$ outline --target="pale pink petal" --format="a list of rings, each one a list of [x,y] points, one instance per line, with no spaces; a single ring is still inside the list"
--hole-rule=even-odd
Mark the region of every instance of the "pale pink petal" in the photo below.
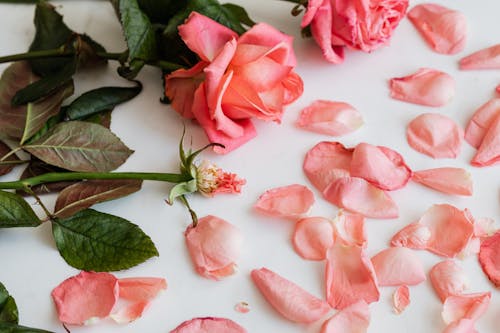
[[[172,333],[235,333],[247,333],[246,329],[245,329],[230,319],[223,318],[209,317],[204,318],[195,318],[184,322],[169,333]]]
[[[292,242],[295,250],[302,258],[310,260],[324,260],[326,257],[326,253],[329,247],[333,246],[334,236],[334,229],[331,221],[325,218],[319,217],[308,217],[300,220],[296,223],[294,232],[292,238]]]
[[[286,186],[280,187],[269,190],[262,194],[258,199],[254,207],[257,210],[268,215],[276,217],[293,218],[303,217],[310,209],[314,202],[314,195],[306,186],[295,184]]]
[[[439,168],[416,171],[413,173],[412,180],[434,189],[443,193],[459,195],[470,196],[473,194],[473,184],[471,174],[466,170],[461,168],[443,167],[444,168]]]
[[[493,98],[476,110],[469,122],[466,128],[465,133],[465,139],[472,147],[479,148],[488,130],[491,126],[496,118],[500,116],[500,98]]]
[[[361,300],[339,311],[322,325],[321,333],[363,333],[367,332],[370,320],[370,314],[368,304],[363,300]]]
[[[328,61],[335,64],[341,64],[344,60],[344,51],[342,46],[333,46],[332,33],[332,3],[328,0],[323,0],[321,5],[316,10],[315,15],[310,25],[312,35],[316,42],[321,48],[324,58]]]
[[[240,313],[245,314],[250,312],[250,308],[248,303],[244,302],[240,302],[236,304],[234,308],[235,310],[236,311]]]
[[[476,255],[479,253],[481,244],[481,239],[478,237],[472,236],[469,241],[462,251],[457,255],[457,258],[462,259],[464,259],[472,255]]]
[[[167,284],[165,279],[161,278],[145,277],[147,278],[123,278],[118,280],[119,290],[119,296],[120,298],[136,302],[139,301],[144,301],[154,299],[161,290],[165,290],[167,288]]]
[[[251,270],[251,278],[257,287],[269,303],[282,315],[286,318],[294,322],[303,323],[310,323],[317,320],[327,313],[330,309],[329,305],[324,301],[312,295],[294,283],[265,268]]]
[[[141,317],[143,313],[149,305],[150,301],[139,301],[122,307],[118,310],[112,313],[109,317],[119,324],[125,324],[133,321]]]
[[[480,50],[469,55],[465,57],[460,60],[459,65],[460,69],[464,70],[477,69],[500,69],[500,44],[498,44],[493,46]]]
[[[405,186],[411,177],[412,172],[405,163],[401,155],[394,151],[386,147],[379,147],[365,143],[360,143],[355,148],[352,157],[350,168],[351,176],[365,179],[373,185],[383,190],[394,190],[399,189]]]
[[[471,161],[471,165],[480,167],[494,165],[500,163],[500,113],[495,119],[487,131],[479,148],[476,154]]]
[[[317,100],[307,107],[301,110],[296,126],[314,132],[327,135],[340,136],[348,134],[354,131],[363,125],[363,119],[360,113],[350,105],[346,103],[323,100]]]
[[[339,207],[344,208],[349,211],[363,215],[366,217],[383,219],[386,218],[398,218],[398,209],[395,203],[387,193],[372,185],[363,179],[356,177],[345,177],[336,180],[329,185],[323,192],[323,196],[330,202]]]
[[[316,188],[322,192],[328,185],[337,179],[349,176],[349,172],[353,149],[348,149],[338,142],[330,142],[324,141],[317,144],[306,153],[303,165],[303,169],[307,177]]]
[[[396,314],[401,314],[406,308],[410,303],[410,293],[409,289],[407,285],[402,285],[398,287],[397,288],[393,294],[392,301],[393,299],[393,308]]]
[[[365,228],[364,219],[363,215],[347,213],[341,210],[339,212],[333,221],[334,231],[336,238],[335,242],[339,241],[347,245],[357,245],[361,247],[366,247],[367,243],[367,236]]]
[[[408,225],[402,229],[392,237],[391,242],[391,246],[395,246],[406,247],[414,249],[426,249],[428,243],[431,238],[431,230],[426,226],[419,223],[413,223]]]
[[[465,46],[467,30],[467,24],[465,16],[460,12],[435,4],[421,4],[412,8],[408,13],[408,17],[430,46],[437,52],[443,54],[455,54],[463,50]]]
[[[500,287],[500,230],[493,235],[487,238],[483,241],[480,248],[479,257],[479,261],[483,270],[492,283],[497,287]]]
[[[447,297],[452,296],[462,295],[464,291],[468,288],[469,282],[462,268],[454,260],[446,260],[434,265],[431,269],[429,275],[430,281],[436,293],[443,303]]]
[[[371,260],[377,277],[378,285],[383,286],[416,285],[426,280],[425,273],[421,262],[417,255],[410,249],[403,247],[391,247],[380,252],[374,256]]]
[[[471,320],[471,319],[464,318],[453,322],[448,325],[447,326],[443,332],[444,333],[478,333],[474,328],[475,321]]]
[[[328,250],[325,276],[326,274],[326,294],[328,303],[333,307],[337,309],[342,309],[361,300],[370,303],[378,301],[379,297],[379,292],[375,273],[371,262],[365,253],[362,247],[355,245],[348,245],[336,243]]]
[[[478,218],[474,220],[474,236],[479,237],[486,237],[491,236],[499,229],[497,229],[495,224],[495,220],[491,218],[481,217],[483,218]]]
[[[427,68],[421,68],[415,73],[405,77],[394,78],[390,80],[391,97],[395,99],[401,100],[406,102],[436,107],[443,106],[451,100],[455,93],[455,83],[453,78],[449,75],[443,72]]]
[[[57,309],[59,321],[67,324],[82,325],[87,321],[94,318],[104,318],[108,316],[117,301],[119,292],[118,281],[112,274],[106,273],[98,273],[81,271],[81,273],[65,280],[54,289],[51,294]]]
[[[460,152],[461,142],[463,135],[462,129],[458,127],[456,123],[445,115],[430,113],[425,113],[415,118],[408,124],[407,131],[407,140],[410,146],[417,151],[434,158],[456,158]]]
[[[189,226],[185,233],[186,244],[196,270],[201,275],[207,278],[218,280],[234,273],[237,259],[239,258],[242,242],[242,235],[239,229],[227,222],[215,216],[209,215],[198,220],[196,227]]]
[[[463,319],[468,319],[475,321],[485,313],[489,305],[491,297],[491,292],[486,292],[482,293],[478,293],[453,296],[449,296],[445,301],[443,305],[442,316],[445,323],[448,324]]]
[[[286,105],[290,104],[299,98],[303,94],[304,88],[304,84],[302,78],[298,74],[294,72],[290,72],[286,78],[281,82],[284,88],[283,104]]]

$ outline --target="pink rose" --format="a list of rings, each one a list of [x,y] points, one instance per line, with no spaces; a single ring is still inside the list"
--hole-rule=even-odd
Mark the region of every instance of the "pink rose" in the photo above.
[[[172,107],[183,116],[187,118],[195,118],[205,131],[210,141],[223,144],[226,148],[214,147],[217,153],[226,153],[238,147],[255,136],[256,132],[251,120],[255,118],[263,120],[280,122],[283,112],[283,107],[297,99],[303,93],[303,81],[293,70],[296,64],[296,60],[292,45],[292,37],[284,34],[264,23],[257,24],[240,37],[232,30],[194,11],[184,24],[179,27],[179,33],[186,45],[199,56],[200,62],[190,69],[180,69],[166,76],[166,94],[172,102]]]
[[[366,52],[370,52],[388,43],[393,31],[405,14],[409,3],[409,0],[309,0],[306,12],[300,25],[304,28],[310,26],[313,37],[321,48],[325,58],[332,63],[341,63],[343,59],[343,47],[345,46]]]

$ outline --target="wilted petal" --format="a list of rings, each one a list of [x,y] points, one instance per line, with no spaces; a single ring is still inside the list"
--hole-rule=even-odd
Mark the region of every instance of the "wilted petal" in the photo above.
[[[289,320],[300,323],[310,323],[317,320],[327,313],[331,309],[326,302],[312,295],[294,283],[265,268],[252,270],[251,274],[252,280],[269,303],[282,315]]]
[[[488,130],[496,119],[500,116],[500,98],[495,98],[490,100],[475,111],[466,128],[465,133],[465,140],[471,145],[476,148],[479,148]]]
[[[247,331],[242,327],[230,319],[223,318],[209,317],[204,318],[195,318],[184,322],[169,333],[172,333],[235,333],[246,333]]]
[[[499,44],[480,50],[469,55],[461,59],[459,63],[460,69],[464,70],[475,69],[500,69],[500,44]]]
[[[407,285],[400,285],[395,291],[393,295],[393,308],[396,314],[399,314],[403,312],[410,303],[410,294],[409,289]]]
[[[296,223],[294,232],[292,238],[292,242],[295,250],[302,258],[310,260],[324,260],[326,257],[326,253],[329,247],[333,246],[334,236],[334,229],[331,221],[325,218],[319,217],[308,217],[300,220]]]
[[[408,17],[430,46],[437,52],[443,54],[455,54],[463,50],[465,46],[467,30],[467,24],[465,16],[460,12],[435,4],[421,4],[412,8],[408,13]]]
[[[426,280],[425,273],[421,261],[413,251],[404,247],[391,247],[380,252],[374,256],[371,260],[377,277],[378,285],[383,286],[416,285]]]
[[[446,260],[434,265],[431,269],[429,275],[430,281],[436,293],[443,303],[449,296],[454,296],[461,295],[468,288],[469,282],[462,268],[453,260]]]
[[[460,152],[461,140],[463,136],[463,132],[454,121],[444,115],[431,113],[427,113],[419,116],[410,122],[407,128],[407,141],[412,148],[419,152],[435,158],[456,158]]]
[[[132,301],[143,301],[150,300],[157,296],[160,291],[167,288],[167,284],[165,279],[161,278],[145,277],[147,278],[123,278],[118,280],[119,290],[119,296],[120,298]]]
[[[471,161],[472,165],[481,167],[488,166],[496,164],[500,162],[500,113],[495,119],[487,131],[479,148],[476,154]]]
[[[364,219],[363,215],[347,213],[341,210],[337,215],[333,221],[334,228],[334,232],[336,237],[336,241],[342,242],[343,244],[350,245],[357,245],[361,247],[365,247],[367,243],[367,238],[366,231],[364,225]]]
[[[304,216],[310,209],[314,202],[314,194],[305,186],[297,184],[293,184],[287,186],[275,188],[267,191],[258,198],[257,202],[254,206],[254,208],[261,212],[271,216],[289,218],[295,218]]]
[[[473,185],[471,175],[467,170],[459,168],[445,167],[440,168],[416,171],[413,173],[412,180],[434,189],[443,193],[459,195],[470,196],[473,194]]]
[[[487,238],[483,241],[480,248],[479,257],[479,261],[483,270],[490,280],[496,287],[500,287],[500,230],[493,235]]]
[[[405,77],[394,78],[390,80],[391,97],[406,102],[436,107],[445,105],[451,100],[455,93],[455,83],[453,78],[449,75],[443,72],[432,69],[422,68],[415,73]]]
[[[363,179],[355,177],[344,177],[334,181],[324,190],[323,194],[326,199],[337,206],[355,213],[358,213],[366,217],[383,219],[386,218],[398,218],[398,209],[395,203],[387,193],[372,185]]]
[[[363,333],[367,331],[370,320],[370,314],[368,304],[363,300],[361,300],[339,311],[324,323],[321,329],[321,333]]]
[[[307,107],[301,110],[297,123],[297,126],[310,131],[333,136],[340,136],[348,134],[354,131],[363,125],[363,119],[361,113],[355,109],[350,105],[346,103],[323,100],[317,100]]]
[[[455,296],[449,296],[445,301],[443,305],[442,317],[446,324],[452,323],[461,319],[468,319],[475,321],[485,313],[489,305],[491,297],[491,292],[486,292],[484,293],[478,293]]]
[[[426,226],[419,223],[413,223],[408,225],[402,229],[392,237],[391,242],[391,246],[397,246],[406,247],[414,249],[426,249],[428,243],[431,238],[431,230]]]

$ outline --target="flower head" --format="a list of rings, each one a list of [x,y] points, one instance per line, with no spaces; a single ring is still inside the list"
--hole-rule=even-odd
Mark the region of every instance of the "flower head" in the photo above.
[[[196,178],[198,191],[203,195],[211,197],[218,193],[241,193],[241,188],[246,182],[246,180],[239,177],[233,173],[226,172],[214,164],[207,160],[203,160],[196,168]]]

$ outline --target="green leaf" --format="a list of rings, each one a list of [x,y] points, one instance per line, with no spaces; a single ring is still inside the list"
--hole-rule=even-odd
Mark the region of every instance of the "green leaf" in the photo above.
[[[84,121],[93,123],[98,124],[104,127],[109,129],[111,124],[111,111],[106,111],[108,112],[103,112],[86,117],[81,120]]]
[[[96,66],[103,65],[107,63],[107,59],[99,57],[98,53],[100,52],[104,53],[106,52],[105,48],[94,40],[89,36],[85,34],[78,34],[76,41],[76,47],[78,55],[78,67],[91,67]]]
[[[16,194],[4,191],[0,191],[0,228],[21,227],[35,227],[41,224],[41,222],[27,202],[20,196]]]
[[[171,17],[181,10],[184,5],[184,1],[174,0],[138,0],[138,3],[142,11],[148,16],[150,20],[154,23],[166,24]]]
[[[0,176],[7,174],[14,168],[15,164],[0,164]],[[0,160],[7,154],[11,152],[11,150],[9,146],[4,143],[4,142],[0,141]],[[19,158],[14,154],[6,158],[3,162],[12,162],[19,161]]]
[[[23,172],[20,178],[22,180],[28,178],[34,177],[40,175],[51,172],[66,172],[67,170],[50,165],[32,156],[32,158],[28,165]],[[70,185],[72,185],[78,181],[63,181],[59,182],[54,182],[43,184],[37,185],[30,188],[35,194],[45,194],[54,192],[58,192]],[[20,195],[26,195],[29,193],[19,190],[15,192]]]
[[[0,282],[0,323],[9,323],[18,324],[18,311],[16,303],[13,297],[9,295],[9,294],[4,285]]]
[[[32,328],[10,323],[0,323],[0,332],[3,333],[54,333],[52,332],[40,329]]]
[[[53,225],[53,234],[59,252],[68,264],[78,269],[89,271],[113,271],[127,269],[141,263],[154,256],[158,256],[158,252],[150,238],[136,225],[122,218],[112,215],[101,213],[90,209],[86,209],[67,219],[55,219]]]
[[[240,22],[249,27],[250,27],[256,24],[249,16],[246,10],[242,7],[238,5],[230,3],[228,3],[221,5],[225,8],[231,12]]]
[[[90,207],[95,204],[123,197],[141,190],[142,180],[88,180],[71,185],[60,192],[55,204],[54,215],[60,218],[65,218]]]
[[[197,183],[196,179],[194,179],[190,181],[177,184],[173,187],[169,193],[169,197],[168,202],[169,204],[173,204],[174,200],[178,197],[182,196],[186,194],[192,193],[197,191]]]
[[[91,171],[103,172],[113,170],[125,162],[128,157],[132,154],[132,151],[122,143],[120,139],[108,129],[100,125],[82,121],[70,121],[58,124],[49,130],[46,134],[36,141],[23,146],[24,149],[46,163],[72,171],[93,172]]]
[[[81,95],[65,108],[65,112],[68,119],[73,120],[78,120],[105,111],[111,111],[117,105],[125,102],[137,96],[142,91],[142,86],[140,84],[134,87],[104,87],[95,89],[87,92]]]

